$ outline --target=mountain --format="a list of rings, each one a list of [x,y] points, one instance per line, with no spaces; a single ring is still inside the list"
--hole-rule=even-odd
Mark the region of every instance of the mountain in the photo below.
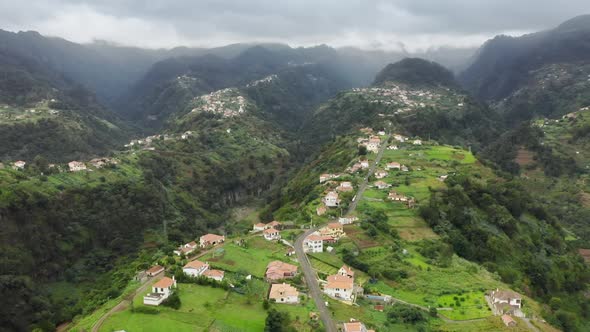
[[[478,51],[473,62],[459,77],[463,86],[480,98],[491,101],[499,101],[511,95],[529,82],[537,71],[550,66],[557,66],[561,64],[587,64],[590,59],[590,15],[583,15],[568,21],[553,29],[517,37],[499,36],[486,42]]]
[[[388,65],[376,76],[374,85],[368,88],[357,88],[339,93],[336,97],[323,104],[307,119],[303,129],[310,141],[319,144],[364,126],[379,128],[398,128],[402,134],[413,136],[429,137],[458,145],[478,147],[483,143],[495,139],[495,124],[498,120],[494,112],[484,105],[476,101],[459,88],[451,72],[439,65],[423,59],[405,59],[396,63]]]
[[[64,161],[104,153],[113,148],[126,137],[124,125],[117,117],[100,105],[93,94],[48,64],[38,60],[36,55],[28,55],[20,49],[1,43],[0,51],[0,137],[4,143],[0,147],[0,158],[11,160],[22,159],[31,160],[39,154],[52,161]]]
[[[417,86],[445,86],[452,87],[457,85],[453,74],[447,69],[437,63],[418,58],[406,58],[398,62],[388,65],[378,73],[373,84],[378,85],[388,81]]]

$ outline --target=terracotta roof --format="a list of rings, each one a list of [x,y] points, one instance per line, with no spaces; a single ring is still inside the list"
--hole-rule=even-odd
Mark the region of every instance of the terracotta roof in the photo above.
[[[312,234],[308,236],[305,240],[310,241],[321,241],[323,239],[320,235],[314,234]]]
[[[514,319],[510,316],[505,314],[501,316],[501,318],[505,325],[507,325],[511,323],[515,323]]]
[[[521,295],[513,291],[507,290],[501,290],[497,291],[493,291],[492,294],[494,298],[496,298],[504,300],[517,299],[521,299],[522,297]]]
[[[194,241],[192,241],[188,243],[187,244],[192,247],[196,247],[197,245],[198,244]]]
[[[263,227],[266,225],[263,223],[258,223],[253,226],[257,227]]]
[[[590,249],[578,249],[578,253],[583,257],[586,262],[590,262]]]
[[[147,270],[146,272],[151,273],[155,273],[160,271],[164,269],[162,266],[156,265],[152,267]]]
[[[341,224],[338,222],[333,222],[328,224],[328,228],[335,229],[339,229],[343,228],[342,224]]]
[[[219,241],[224,239],[224,237],[219,235],[213,234],[207,234],[200,237],[200,240],[206,242],[212,242]]]
[[[163,277],[163,278],[154,284],[153,287],[160,288],[166,288],[170,287],[174,285],[174,280],[168,277]]]
[[[265,273],[265,276],[267,279],[276,280],[284,278],[287,274],[287,276],[297,273],[297,266],[280,261],[272,261],[267,265],[267,269]]]
[[[211,277],[224,277],[224,271],[220,270],[216,270],[215,269],[211,270],[207,270],[204,272],[203,273],[204,276]]]
[[[281,225],[281,222],[277,221],[272,221],[268,223],[267,226],[271,226],[272,227]]]
[[[278,299],[282,297],[293,296],[299,296],[299,293],[296,288],[288,284],[282,283],[284,284],[274,284],[272,285],[270,290],[269,297],[271,299]]]
[[[273,228],[269,228],[271,229],[266,229],[262,232],[265,234],[272,234],[279,233],[279,231]]]
[[[194,260],[189,262],[183,267],[186,268],[190,268],[199,269],[205,266],[208,266],[208,264],[198,260]]]
[[[353,287],[353,279],[351,278],[339,275],[332,275],[327,277],[327,283],[325,287],[327,289],[333,289],[337,288],[342,289],[352,289]]]
[[[343,269],[344,269],[347,274],[351,276],[354,276],[354,270],[351,270],[353,269],[345,265],[344,265],[340,268]]]
[[[344,330],[344,332],[362,332],[364,327],[364,324],[360,322],[351,322],[349,323],[345,323],[343,324]]]

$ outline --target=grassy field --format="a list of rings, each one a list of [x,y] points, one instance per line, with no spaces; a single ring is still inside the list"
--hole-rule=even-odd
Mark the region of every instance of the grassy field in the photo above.
[[[200,259],[203,261],[208,261],[213,267],[235,272],[244,271],[257,277],[262,278],[264,276],[268,263],[275,260],[287,261],[293,264],[285,255],[286,251],[286,246],[265,240],[260,236],[256,236],[247,240],[247,247],[242,247],[232,243],[228,243],[224,245],[222,254],[214,252],[204,256]]]
[[[223,290],[223,289],[191,284],[179,284],[179,293],[182,304],[180,309],[176,310],[160,306],[156,308],[157,313],[153,314],[134,312],[130,309],[115,314],[105,322],[100,331],[126,330],[130,332],[137,331],[207,331],[211,330],[222,331],[230,331],[257,332],[263,330],[267,313],[262,307],[262,301],[258,299],[253,300],[247,296]],[[271,304],[278,310],[288,312],[299,331],[312,331],[307,322],[310,312],[316,310],[313,301],[305,300],[301,305],[289,305]],[[134,308],[144,307],[142,303],[143,294],[134,298]]]

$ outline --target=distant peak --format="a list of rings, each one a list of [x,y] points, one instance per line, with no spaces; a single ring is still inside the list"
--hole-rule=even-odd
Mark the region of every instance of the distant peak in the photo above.
[[[457,86],[453,73],[438,63],[418,58],[406,58],[398,62],[386,66],[376,77],[374,85],[379,85],[388,82],[394,82],[412,85],[447,86]]]
[[[564,22],[557,27],[557,30],[585,30],[590,29],[590,14],[587,14],[578,16]]]

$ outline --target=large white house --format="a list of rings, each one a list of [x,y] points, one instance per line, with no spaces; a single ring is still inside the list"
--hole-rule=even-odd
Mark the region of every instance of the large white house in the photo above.
[[[492,309],[495,315],[499,315],[507,313],[509,314],[513,314],[516,316],[523,316],[521,309],[522,305],[522,296],[515,292],[508,290],[501,290],[497,289],[490,292],[489,297],[493,307]]]
[[[164,277],[159,281],[155,283],[152,287],[152,292],[147,294],[143,299],[143,303],[146,305],[153,305],[157,306],[169,297],[173,290],[176,286],[176,281],[172,278]]]
[[[194,260],[189,262],[183,267],[183,272],[187,275],[194,277],[197,277],[203,275],[203,273],[209,269],[209,264],[198,260]]]
[[[72,161],[68,163],[69,170],[72,172],[75,172],[85,170],[87,169],[86,165],[82,162],[76,161]]]
[[[273,300],[277,303],[294,304],[299,303],[299,293],[296,288],[288,284],[282,283],[284,284],[272,284],[269,295],[269,300]]]
[[[349,301],[353,300],[354,284],[354,279],[347,276],[337,274],[328,276],[327,281],[324,287],[324,293],[333,298],[340,299],[345,301]]]
[[[213,234],[207,234],[200,237],[200,241],[199,243],[202,248],[211,246],[215,246],[224,242],[225,241],[225,237],[221,235]]]
[[[312,234],[310,235],[304,239],[303,246],[305,252],[309,252],[314,253],[323,252],[323,238],[318,234]]]
[[[279,231],[273,228],[268,228],[270,229],[265,229],[263,232],[263,236],[265,239],[269,241],[278,240],[281,238],[280,233]]]

